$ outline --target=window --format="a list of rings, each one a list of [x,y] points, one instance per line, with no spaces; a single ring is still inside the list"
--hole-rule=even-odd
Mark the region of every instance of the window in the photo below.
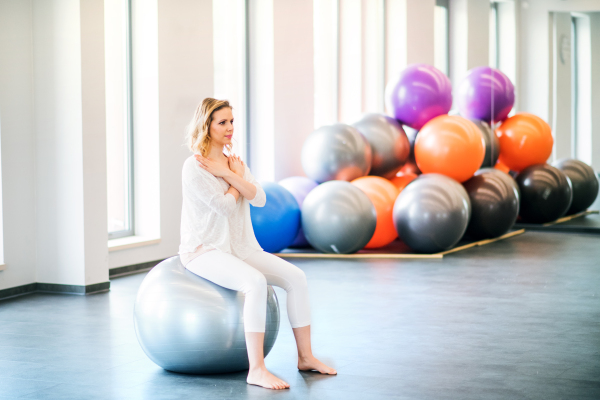
[[[339,4],[337,0],[313,0],[314,34],[314,91],[315,95],[314,100],[315,107],[314,112],[314,122],[315,128],[334,123],[338,120],[338,97],[339,31]]]
[[[445,74],[449,75],[449,17],[448,0],[436,0],[436,5],[434,11],[434,66]]]
[[[233,152],[247,161],[247,101],[247,58],[246,29],[246,0],[213,0],[213,32],[214,78],[214,98],[228,100],[233,107],[234,117],[234,131]]]
[[[106,90],[107,185],[108,225],[109,239],[113,239],[133,235],[133,147],[132,67],[131,58],[131,0],[106,0],[104,4],[105,18],[105,56]]]
[[[381,0],[364,1],[356,0],[313,0],[314,21],[315,127],[339,122],[354,123],[364,112],[384,112],[384,92],[386,80],[386,55],[392,47],[394,55],[400,54],[394,44],[386,42],[386,30],[389,25],[386,19],[386,2],[388,9],[397,3]]]
[[[591,73],[591,38],[590,21],[589,16],[582,14],[573,14],[571,21],[571,25],[572,33],[571,38],[572,76],[571,80],[572,98],[572,156],[590,165],[592,161],[592,94],[591,90],[592,86]]]
[[[494,68],[499,68],[499,25],[498,2],[492,2],[490,3],[489,26],[489,65]]]

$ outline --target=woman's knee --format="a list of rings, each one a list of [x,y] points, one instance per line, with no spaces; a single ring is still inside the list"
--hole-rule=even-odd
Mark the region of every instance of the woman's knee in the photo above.
[[[289,282],[290,287],[285,289],[288,291],[291,289],[294,290],[307,290],[308,285],[307,280],[306,274],[299,268],[294,266],[290,271],[288,276],[286,280]]]
[[[267,281],[265,276],[257,270],[255,274],[254,272],[248,279],[245,285],[244,293],[253,292],[265,292],[266,294],[267,288]]]

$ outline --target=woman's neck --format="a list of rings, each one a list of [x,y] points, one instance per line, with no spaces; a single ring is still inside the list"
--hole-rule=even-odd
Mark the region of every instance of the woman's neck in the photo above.
[[[223,154],[223,146],[219,146],[211,145],[208,157],[209,158],[216,161],[221,161],[227,157]]]

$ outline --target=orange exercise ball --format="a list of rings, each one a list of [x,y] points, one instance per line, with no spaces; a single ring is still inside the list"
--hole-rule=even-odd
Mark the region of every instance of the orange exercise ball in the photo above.
[[[407,173],[399,172],[396,176],[389,180],[399,191],[401,191],[411,182],[418,177],[418,175],[413,173]]]
[[[482,164],[485,154],[485,144],[484,139],[478,127],[471,121],[456,115],[442,115],[431,120],[424,125],[417,136],[415,144],[415,156],[417,165],[423,173],[437,173],[445,175],[462,183],[472,177]]]
[[[553,139],[550,126],[543,120],[535,115],[528,113],[518,113],[513,116],[505,120],[496,130],[496,135],[498,136],[500,144],[500,153],[499,160],[511,170],[519,172],[529,166],[536,164],[544,164],[548,159],[552,153]]]
[[[378,248],[386,245],[390,243],[397,237],[397,233],[395,229],[392,215],[395,201],[400,191],[388,180],[384,178],[375,176],[364,176],[356,179],[350,182],[363,191],[369,198],[375,207],[377,218],[377,222],[375,231],[370,241],[366,244],[365,248]]]
[[[507,174],[510,172],[510,168],[509,168],[504,164],[500,161],[497,161],[494,167],[494,168],[503,172]]]

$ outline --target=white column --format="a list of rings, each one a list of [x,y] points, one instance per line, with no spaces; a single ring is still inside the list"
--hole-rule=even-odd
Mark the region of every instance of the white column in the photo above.
[[[0,272],[0,290],[35,282],[36,245],[35,194],[35,172],[36,158],[35,154],[33,64],[32,11],[31,1],[0,1],[0,132],[2,203],[2,229],[5,233],[3,239],[4,257],[0,262],[6,263],[6,269]]]
[[[108,256],[107,241],[104,84],[104,47],[103,4],[102,0],[62,1],[39,1],[33,1],[33,38],[35,101],[36,169],[36,218],[37,282],[83,286],[108,281]]]

